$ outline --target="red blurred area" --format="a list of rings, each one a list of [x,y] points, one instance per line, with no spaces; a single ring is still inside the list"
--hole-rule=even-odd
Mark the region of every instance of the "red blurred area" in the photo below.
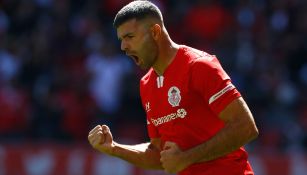
[[[3,145],[0,149],[0,173],[3,175],[28,175],[32,174],[67,175],[79,175],[103,174],[110,175],[108,174],[141,175],[164,175],[164,171],[154,171],[142,170],[129,164],[124,161],[104,155],[98,154],[89,147],[89,145],[64,145],[44,143],[36,144],[27,143],[20,145]],[[271,174],[286,175],[303,175],[307,170],[307,155],[304,156],[296,154],[262,154],[256,153],[258,154],[250,154],[250,160],[253,166],[255,173],[261,175]]]

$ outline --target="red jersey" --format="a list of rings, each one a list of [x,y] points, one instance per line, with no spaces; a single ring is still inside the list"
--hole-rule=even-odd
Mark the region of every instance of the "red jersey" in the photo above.
[[[224,122],[217,115],[231,102],[241,96],[221,66],[217,58],[204,52],[185,46],[180,46],[175,58],[165,71],[163,76],[158,76],[152,68],[148,72],[141,80],[140,85],[140,90],[143,106],[147,114],[147,127],[150,138],[160,138],[163,144],[167,141],[175,142],[183,151],[194,147],[205,142],[212,137],[224,127]],[[252,175],[253,173],[247,159],[247,152],[241,148],[227,155],[211,161],[193,164],[178,174],[183,175],[225,175]]]

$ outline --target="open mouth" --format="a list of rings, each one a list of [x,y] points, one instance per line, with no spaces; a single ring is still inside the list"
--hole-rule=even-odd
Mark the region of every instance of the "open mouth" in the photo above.
[[[139,64],[139,58],[137,56],[133,55],[129,55],[134,61],[138,66]]]

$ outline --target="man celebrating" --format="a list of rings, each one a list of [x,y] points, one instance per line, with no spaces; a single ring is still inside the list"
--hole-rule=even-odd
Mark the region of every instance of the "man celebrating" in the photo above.
[[[243,146],[258,136],[258,131],[251,113],[247,105],[214,55],[183,45],[178,45],[172,41],[164,25],[162,15],[158,7],[148,1],[140,0],[129,3],[118,12],[114,20],[114,25],[121,43],[121,49],[134,60],[137,65],[149,72],[141,79],[140,90],[143,106],[147,114],[147,125],[150,142],[136,145],[125,145],[115,142],[107,125],[98,125],[89,132],[88,139],[91,145],[100,152],[123,159],[137,166],[150,169],[162,169],[170,173],[178,173],[182,175],[254,175],[248,160],[248,156]]]

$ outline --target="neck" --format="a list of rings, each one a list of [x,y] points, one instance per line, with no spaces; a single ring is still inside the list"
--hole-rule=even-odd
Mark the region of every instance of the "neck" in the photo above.
[[[171,63],[175,57],[177,52],[179,48],[179,45],[175,43],[167,36],[164,41],[162,40],[160,41],[159,46],[159,54],[156,62],[153,66],[153,68],[155,71],[159,76],[163,75],[166,69]]]

